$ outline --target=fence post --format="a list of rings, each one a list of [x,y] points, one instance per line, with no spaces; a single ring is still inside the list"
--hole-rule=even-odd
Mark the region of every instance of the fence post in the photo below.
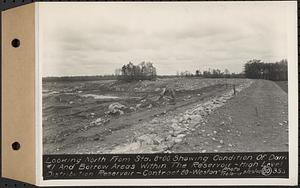
[[[235,96],[236,94],[236,89],[235,85],[233,85],[233,90]]]

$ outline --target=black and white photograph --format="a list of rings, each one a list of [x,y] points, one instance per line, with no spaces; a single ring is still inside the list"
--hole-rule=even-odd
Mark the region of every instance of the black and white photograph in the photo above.
[[[111,3],[55,3],[48,6],[39,4],[39,60],[41,65],[42,83],[42,124],[43,154],[117,154],[184,153],[263,152],[289,152],[289,126],[288,96],[289,88],[288,81],[289,75],[288,68],[290,64],[288,38],[288,5],[275,3],[235,2],[200,2]]]

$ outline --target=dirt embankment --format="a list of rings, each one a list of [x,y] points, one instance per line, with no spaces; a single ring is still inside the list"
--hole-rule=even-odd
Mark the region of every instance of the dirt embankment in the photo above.
[[[226,104],[226,102],[236,95],[232,89],[219,90],[215,89],[215,92],[211,92],[204,100],[193,103],[189,105],[184,108],[178,109],[169,113],[164,116],[155,118],[150,121],[140,125],[141,129],[132,142],[122,144],[114,148],[109,152],[114,153],[146,153],[169,152],[174,152],[174,146],[178,144],[179,146],[187,136],[188,137],[200,127],[206,123],[206,118],[214,111]],[[236,88],[236,94],[251,85],[252,81],[248,80],[248,81],[241,84]]]
[[[44,136],[44,153],[119,153],[190,152],[245,151],[237,147],[237,141],[227,139],[226,135],[237,134],[242,137],[242,122],[238,121],[244,112],[237,107],[248,109],[246,104],[252,105],[259,104],[255,113],[260,113],[260,107],[270,103],[275,99],[268,100],[263,97],[259,100],[259,96],[267,92],[263,81],[253,81],[244,79],[163,79],[153,82],[149,81],[132,83],[120,83],[112,81],[76,83],[68,84],[64,83],[45,85],[45,90],[51,95],[44,95],[44,112],[43,116]],[[170,104],[165,101],[156,100],[163,87],[173,87],[176,91],[176,104]],[[115,102],[127,106],[129,110],[115,116],[107,114],[108,106]],[[256,99],[250,100],[240,97],[250,95],[257,90],[262,93],[256,93]],[[102,99],[97,97],[108,94],[114,97]],[[237,96],[233,94],[232,85],[236,86]],[[277,92],[271,84],[268,89],[272,92]],[[260,121],[254,120],[261,124],[265,117],[261,117]],[[231,115],[227,117],[229,110],[221,111],[230,108]],[[252,122],[252,116],[244,121]],[[271,124],[268,119],[264,124]],[[281,97],[284,103],[285,98]],[[229,118],[230,123],[226,122]],[[280,120],[283,124],[286,122]],[[257,85],[261,82],[264,84]]]
[[[173,147],[175,152],[194,152],[198,151],[215,152],[247,152],[288,151],[288,97],[286,93],[272,81],[262,80],[256,80],[250,87],[241,92],[235,97],[230,100],[223,106],[209,116],[208,115],[207,123],[202,126],[196,131],[184,140],[181,145],[180,143]]]

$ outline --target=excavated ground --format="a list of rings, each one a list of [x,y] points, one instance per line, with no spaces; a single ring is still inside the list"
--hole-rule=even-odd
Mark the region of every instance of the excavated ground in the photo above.
[[[65,82],[44,82],[43,87],[43,142],[44,154],[107,153],[145,153],[178,152],[212,152],[235,151],[286,151],[288,134],[287,129],[287,94],[274,82],[262,80],[234,79],[210,79],[188,78],[168,78],[155,81],[145,81],[130,83],[113,81]],[[174,88],[176,95],[175,104],[159,98],[162,88]],[[125,106],[121,113],[109,114],[109,106],[114,103]],[[236,96],[233,91],[234,84],[236,89]]]

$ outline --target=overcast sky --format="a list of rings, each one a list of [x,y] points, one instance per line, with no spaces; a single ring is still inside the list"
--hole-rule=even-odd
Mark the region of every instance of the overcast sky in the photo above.
[[[196,69],[205,70],[209,68],[218,68],[222,70],[226,68],[231,72],[241,72],[246,61],[255,58],[268,62],[280,60],[287,57],[287,14],[288,10],[284,3],[277,2],[269,3],[265,2],[253,3],[238,2],[232,3],[228,2],[210,3],[206,2],[196,3],[73,3],[54,3],[41,3],[39,8],[40,60],[43,66],[43,76],[94,75],[113,74],[115,70],[130,61],[137,64],[143,61],[151,61],[157,69],[157,73],[161,75],[168,75],[187,70],[193,73]]]

